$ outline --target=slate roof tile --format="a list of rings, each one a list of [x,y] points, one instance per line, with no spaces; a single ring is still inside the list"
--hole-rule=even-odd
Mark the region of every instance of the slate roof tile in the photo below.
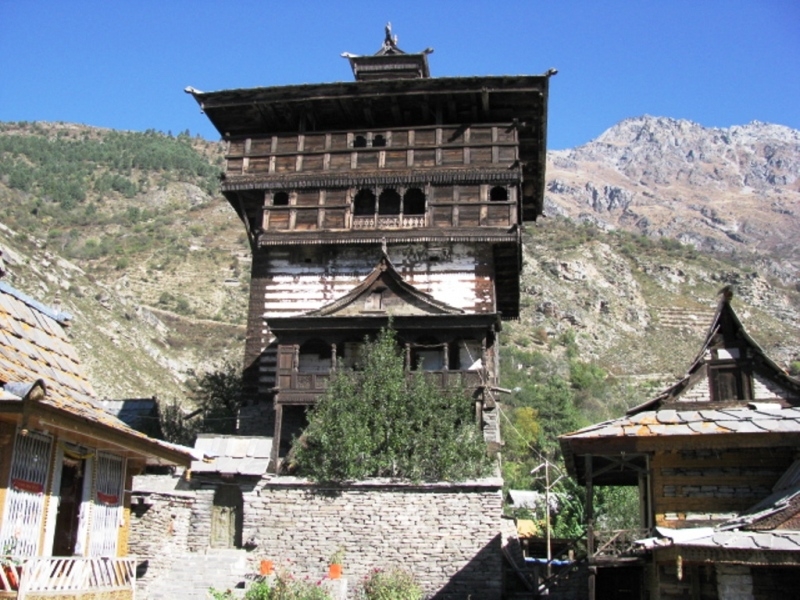
[[[129,435],[147,440],[153,444],[153,449],[160,446],[175,451],[179,447],[154,440],[132,429],[104,410],[97,402],[95,393],[62,324],[69,316],[47,307],[0,281],[0,389],[7,383],[31,383],[40,379],[44,381],[46,392],[40,403],[61,409],[85,418],[89,421],[122,431]]]

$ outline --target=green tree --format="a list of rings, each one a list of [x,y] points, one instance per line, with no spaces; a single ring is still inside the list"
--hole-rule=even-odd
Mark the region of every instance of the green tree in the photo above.
[[[240,369],[230,361],[225,361],[220,368],[200,374],[191,370],[188,384],[192,393],[192,397],[202,416],[197,428],[199,432],[230,434],[236,434],[238,415],[242,399],[242,375]]]
[[[441,389],[421,372],[407,373],[392,329],[383,329],[374,341],[366,340],[356,371],[340,370],[335,373],[325,393],[309,414],[309,424],[301,438],[295,441],[294,460],[299,473],[318,481],[342,481],[384,476],[406,478],[413,481],[458,480],[482,476],[490,473],[491,465],[481,433],[472,416],[472,400],[463,388]]]
[[[193,445],[197,434],[195,422],[185,419],[184,411],[178,403],[173,401],[173,402],[161,404],[159,408],[159,420],[161,432],[164,439],[173,443],[189,446]]]

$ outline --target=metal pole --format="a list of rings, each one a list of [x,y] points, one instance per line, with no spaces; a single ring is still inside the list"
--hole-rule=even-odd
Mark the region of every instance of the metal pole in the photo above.
[[[549,478],[549,460],[545,458],[545,517],[547,561],[547,576],[550,577],[552,573],[551,561],[552,557],[551,550],[550,511],[549,500],[550,485]]]

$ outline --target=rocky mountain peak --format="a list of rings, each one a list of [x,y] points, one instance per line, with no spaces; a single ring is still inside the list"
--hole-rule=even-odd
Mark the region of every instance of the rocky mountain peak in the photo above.
[[[545,211],[593,223],[604,229],[622,228],[651,237],[671,237],[700,249],[727,253],[756,251],[764,255],[768,272],[788,281],[797,276],[800,265],[800,255],[793,241],[800,231],[800,132],[784,126],[755,121],[746,125],[723,128],[709,128],[690,121],[645,115],[624,120],[607,130],[596,139],[578,148],[550,153]]]

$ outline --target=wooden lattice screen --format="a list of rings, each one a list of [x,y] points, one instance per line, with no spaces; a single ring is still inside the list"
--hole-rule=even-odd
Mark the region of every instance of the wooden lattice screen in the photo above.
[[[96,468],[96,483],[95,496],[92,506],[89,552],[89,556],[101,556],[112,557],[117,555],[117,546],[123,499],[123,489],[125,466],[125,461],[121,457],[98,452]]]
[[[45,487],[47,482],[51,454],[52,438],[46,435],[28,432],[25,436],[18,432],[16,438],[10,476],[7,488],[3,519],[3,526],[0,535],[0,554],[20,556],[36,556],[38,553],[44,514],[45,496]]]

